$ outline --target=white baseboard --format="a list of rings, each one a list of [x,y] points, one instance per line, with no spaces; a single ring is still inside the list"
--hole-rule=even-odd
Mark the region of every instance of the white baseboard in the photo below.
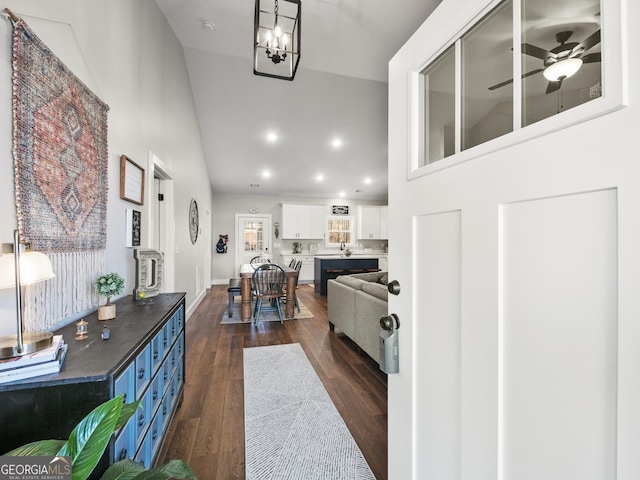
[[[199,294],[198,295],[192,304],[187,308],[186,317],[187,321],[188,321],[193,313],[197,308],[205,297],[206,295],[206,289]]]

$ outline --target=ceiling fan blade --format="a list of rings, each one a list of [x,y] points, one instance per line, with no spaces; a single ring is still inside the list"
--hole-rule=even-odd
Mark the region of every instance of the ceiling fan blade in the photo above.
[[[600,43],[601,39],[601,34],[600,30],[597,30],[597,31],[587,38],[582,42],[579,44],[583,47],[585,52],[597,44]]]
[[[549,81],[547,89],[545,93],[548,94],[556,91],[560,89],[562,84],[562,80],[558,80],[560,81]]]
[[[487,89],[491,90],[494,90],[507,85],[513,82],[513,78],[505,81],[498,84],[492,86]],[[541,72],[544,71],[544,68],[540,68],[526,73],[521,76],[521,78],[526,78],[533,75]]]
[[[522,43],[522,53],[544,60],[551,56],[556,58],[556,55],[548,51],[541,48],[527,43]]]
[[[601,52],[593,52],[595,53],[588,54],[581,57],[578,57],[582,59],[583,63],[591,63],[600,62],[601,60]]]

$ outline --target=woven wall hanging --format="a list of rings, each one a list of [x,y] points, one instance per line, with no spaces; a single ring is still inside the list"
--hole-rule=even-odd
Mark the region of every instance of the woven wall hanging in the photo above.
[[[108,178],[107,117],[109,107],[103,102],[61,62],[20,18],[14,25],[12,60],[13,66],[13,148],[15,168],[15,188],[18,224],[21,241],[31,243],[34,250],[42,251],[50,257],[56,275],[55,279],[29,288],[26,294],[24,315],[27,330],[45,329],[76,313],[96,307],[91,286],[104,269],[106,233]]]

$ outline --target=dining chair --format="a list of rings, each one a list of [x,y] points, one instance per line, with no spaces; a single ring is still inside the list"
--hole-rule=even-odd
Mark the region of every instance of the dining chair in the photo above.
[[[281,324],[283,324],[283,317],[280,303],[280,299],[284,293],[285,281],[285,272],[279,265],[271,263],[266,263],[258,266],[255,270],[252,276],[252,293],[256,300],[256,304],[254,310],[254,320],[253,324],[256,325],[259,320],[262,311],[277,311],[280,319]],[[263,300],[267,300],[266,305],[263,305]]]
[[[250,260],[250,264],[261,263],[271,263],[271,259],[261,254],[262,255],[259,255],[254,257]]]
[[[298,286],[298,281],[302,265],[302,261],[298,261],[293,267],[297,272],[295,279],[295,290],[294,294],[295,302],[295,308],[297,308],[298,313],[300,313],[300,309],[299,305],[297,292]],[[281,302],[286,304],[288,297],[288,293],[286,287],[284,293],[280,299]]]

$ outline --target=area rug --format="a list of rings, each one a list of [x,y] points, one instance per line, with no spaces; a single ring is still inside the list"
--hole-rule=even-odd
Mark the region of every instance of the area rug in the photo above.
[[[234,300],[233,316],[229,319],[228,307],[224,312],[221,318],[220,324],[230,324],[245,323],[250,324],[251,320],[245,321],[241,321],[241,301],[238,295]],[[282,306],[283,318],[284,321],[299,319],[313,318],[313,314],[311,312],[303,303],[299,301],[300,313],[297,308],[294,311],[294,319],[287,319],[285,316],[285,305]],[[262,311],[260,317],[260,322],[279,322],[280,320],[277,311]]]
[[[375,477],[300,345],[300,343],[248,348],[244,350],[245,450],[247,480],[369,480]]]
[[[15,169],[15,189],[18,225],[21,241],[29,242],[34,249],[46,253],[52,262],[56,279],[27,288],[24,314],[27,330],[45,329],[76,312],[95,307],[91,285],[103,271],[106,242],[108,175],[108,134],[107,113],[109,108],[42,42],[23,20],[14,23],[12,58],[13,74],[13,149]]]

